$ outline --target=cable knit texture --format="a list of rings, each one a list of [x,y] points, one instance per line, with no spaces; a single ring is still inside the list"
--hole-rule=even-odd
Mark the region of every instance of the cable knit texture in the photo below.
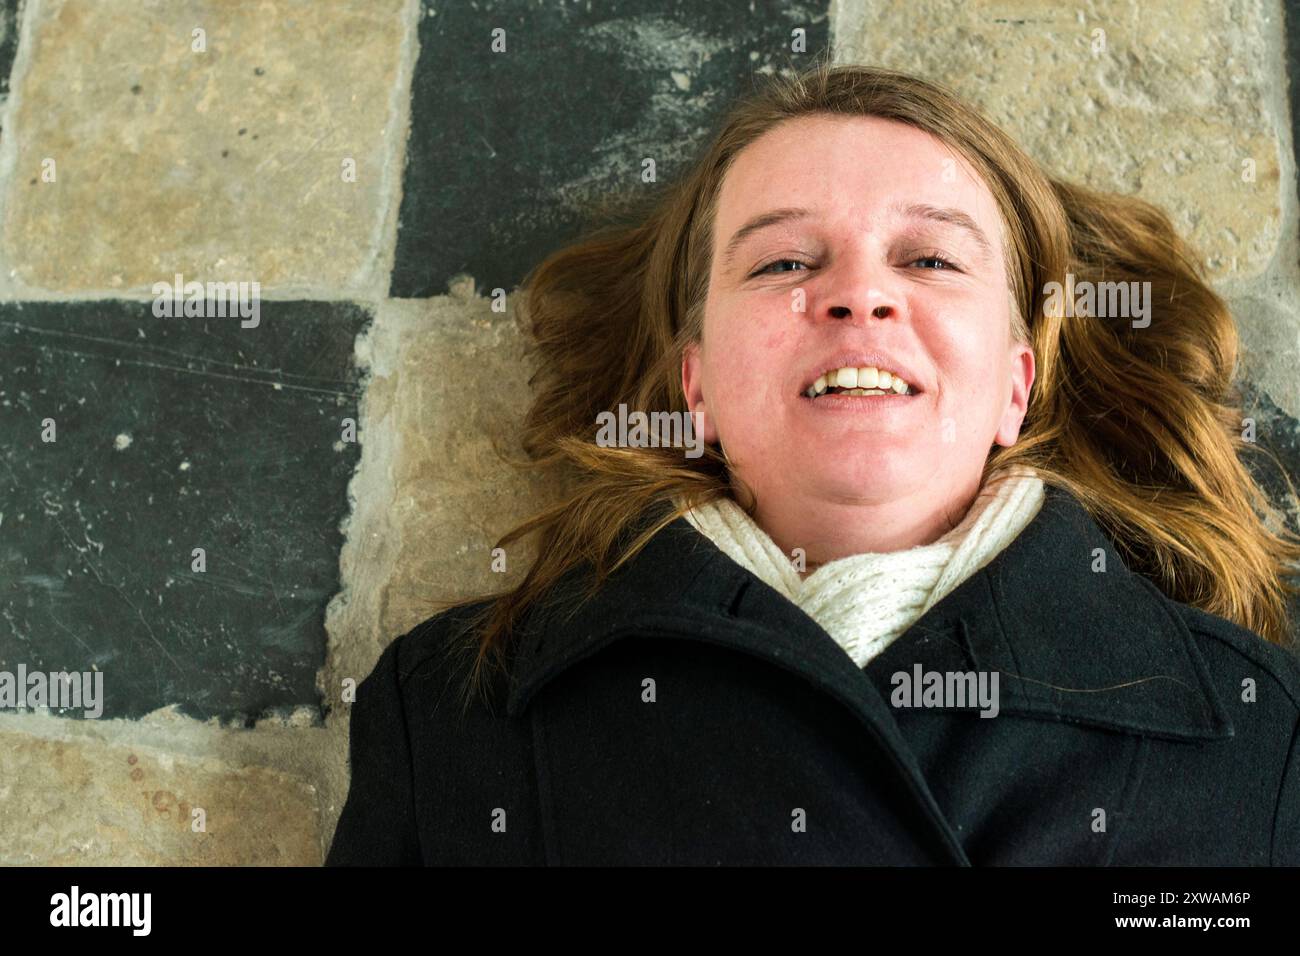
[[[686,513],[687,520],[731,558],[797,605],[823,628],[861,668],[952,590],[989,562],[1027,526],[1040,509],[1044,498],[1043,481],[1023,465],[990,478],[960,523],[934,542],[901,551],[852,555],[828,562],[803,578],[769,535],[730,498],[711,502]]]

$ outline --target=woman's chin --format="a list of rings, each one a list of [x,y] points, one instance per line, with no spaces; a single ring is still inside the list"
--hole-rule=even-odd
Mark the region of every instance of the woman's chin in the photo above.
[[[799,475],[797,486],[800,492],[822,500],[859,501],[865,503],[891,501],[913,496],[924,487],[933,488],[933,468],[924,468],[900,454],[873,453],[850,456],[839,454],[817,455],[791,462],[789,473]],[[917,477],[921,474],[927,476],[923,481]]]
[[[820,484],[823,491],[823,497],[829,500],[858,501],[864,504],[894,501],[913,496],[918,490],[916,482],[906,475],[876,474],[847,479],[840,475],[827,476]]]
[[[783,443],[783,456],[805,474],[814,468],[827,474],[850,474],[856,482],[867,482],[884,477],[892,481],[902,479],[913,479],[918,469],[934,466],[932,451],[921,438],[926,431],[913,428],[886,427],[858,425],[838,428],[808,430],[792,435],[789,441]]]

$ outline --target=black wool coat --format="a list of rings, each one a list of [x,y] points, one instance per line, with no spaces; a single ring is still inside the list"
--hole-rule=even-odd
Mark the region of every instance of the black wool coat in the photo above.
[[[494,678],[495,706],[478,702],[462,717],[457,690],[469,658],[444,653],[463,608],[438,614],[391,643],[361,686],[351,712],[351,785],[326,864],[454,864],[1300,865],[1300,660],[1226,620],[1173,601],[1124,565],[1112,544],[1072,495],[1049,485],[1043,509],[1008,547],[929,611],[862,669],[813,620],[678,518],[574,613],[562,583],[515,634],[509,675]],[[984,718],[976,707],[902,706],[899,674],[915,675],[919,672],[998,673],[999,712]]]

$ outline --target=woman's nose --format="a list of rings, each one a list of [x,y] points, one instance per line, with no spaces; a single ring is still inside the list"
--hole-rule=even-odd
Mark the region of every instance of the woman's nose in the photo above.
[[[851,255],[847,254],[841,258],[835,281],[825,290],[825,315],[838,320],[898,318],[903,310],[902,294],[895,288],[898,279],[885,259],[887,252],[874,243],[866,242]]]
[[[872,308],[870,314],[876,318],[887,318],[895,311],[892,305],[883,303]],[[829,312],[832,317],[838,319],[851,318],[853,314],[853,310],[847,306],[831,306]]]

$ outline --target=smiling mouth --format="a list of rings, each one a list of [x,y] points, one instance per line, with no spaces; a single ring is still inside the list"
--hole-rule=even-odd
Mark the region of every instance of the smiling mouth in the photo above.
[[[864,368],[845,368],[831,370],[819,377],[800,394],[812,400],[829,395],[872,396],[911,396],[917,394],[917,390],[901,378],[887,371],[872,367]]]

